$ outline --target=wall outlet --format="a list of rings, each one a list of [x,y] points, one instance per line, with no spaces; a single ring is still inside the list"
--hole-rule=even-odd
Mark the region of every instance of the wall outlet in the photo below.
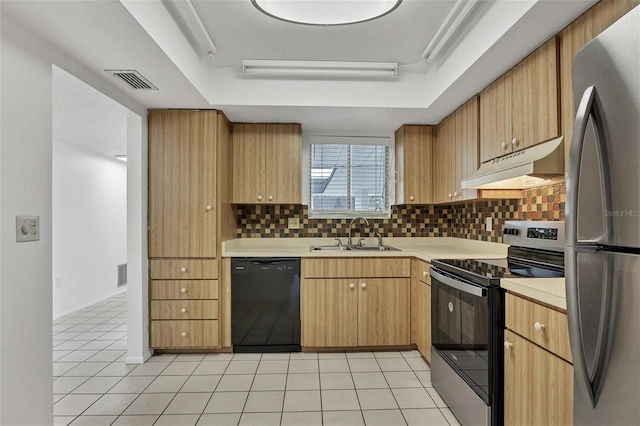
[[[288,229],[300,229],[300,220],[299,218],[291,217],[286,220],[288,221],[287,223]]]
[[[63,280],[62,276],[55,276],[54,280],[55,288],[62,288],[63,284]]]
[[[16,216],[16,242],[36,241],[40,239],[39,229],[39,216]]]
[[[485,220],[485,230],[489,232],[491,232],[493,227],[493,221],[492,217],[486,217]]]

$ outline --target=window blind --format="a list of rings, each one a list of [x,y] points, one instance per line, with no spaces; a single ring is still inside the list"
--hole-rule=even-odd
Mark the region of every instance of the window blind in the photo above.
[[[310,185],[310,209],[311,213],[389,212],[389,198],[387,184],[387,179],[389,167],[389,145],[344,144],[336,143],[327,144],[321,143],[311,143],[309,147],[310,155],[309,179]]]

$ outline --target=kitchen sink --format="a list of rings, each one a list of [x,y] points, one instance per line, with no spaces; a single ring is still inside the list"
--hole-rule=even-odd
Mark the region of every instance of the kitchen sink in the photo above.
[[[309,251],[399,251],[399,249],[389,246],[384,245],[380,246],[340,246],[334,245],[332,246],[311,246]]]

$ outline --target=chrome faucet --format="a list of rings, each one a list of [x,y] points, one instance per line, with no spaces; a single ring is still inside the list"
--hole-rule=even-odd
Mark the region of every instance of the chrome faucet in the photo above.
[[[369,225],[369,224],[368,220],[362,217],[357,217],[353,219],[352,219],[349,225],[348,241],[348,245],[351,246],[352,244],[352,237],[351,235],[352,227],[355,221],[359,219],[365,222],[368,227]]]

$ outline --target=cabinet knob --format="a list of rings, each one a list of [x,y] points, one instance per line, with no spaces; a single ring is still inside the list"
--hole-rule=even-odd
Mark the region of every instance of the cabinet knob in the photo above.
[[[269,201],[272,201],[274,197],[271,195],[269,195],[268,198]]]
[[[349,287],[350,289],[354,289],[355,288],[355,284],[354,283],[350,283]]]
[[[206,208],[207,211],[211,211],[212,210],[212,206],[211,205],[207,205]]]
[[[454,193],[454,197],[457,197],[459,195],[457,191],[455,192]]]
[[[507,145],[507,143],[503,141],[501,144],[501,147],[504,149],[506,149]]]
[[[535,322],[534,325],[534,329],[537,331],[543,331],[545,327],[544,324],[538,323],[540,322]]]
[[[183,307],[181,310],[182,313],[186,313],[187,312],[187,308]]]
[[[181,293],[186,293],[187,291],[187,289],[183,287],[182,289],[181,287]]]
[[[180,271],[184,273],[185,272],[187,272],[187,268],[185,267],[181,267]]]
[[[429,276],[429,272],[427,271],[423,271],[423,276],[425,276],[425,277]]]
[[[450,192],[448,195],[449,198],[452,198],[453,196],[452,192],[451,194]]]
[[[362,289],[366,289],[367,286],[366,283],[362,282],[364,283],[361,283],[361,287]]]
[[[258,201],[261,201],[263,199],[262,195],[258,195],[257,198]]]
[[[511,142],[514,147],[517,147],[519,145],[519,141],[515,138],[513,138]]]
[[[415,199],[415,197],[413,196],[411,196],[409,197],[410,201],[414,201]]]
[[[504,341],[504,348],[507,349],[511,349],[513,345],[513,343],[506,341]]]
[[[181,335],[183,337],[187,337],[187,332],[182,332]]]

